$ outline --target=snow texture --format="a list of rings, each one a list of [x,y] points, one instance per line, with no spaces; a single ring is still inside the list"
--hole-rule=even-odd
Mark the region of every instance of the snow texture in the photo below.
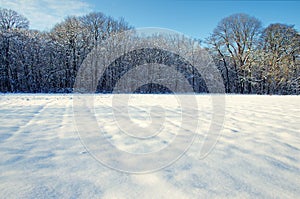
[[[124,173],[105,167],[93,158],[81,143],[74,122],[72,104],[72,95],[30,95],[20,94],[16,95],[1,95],[0,103],[0,198],[213,198],[300,198],[300,96],[250,96],[230,95],[226,96],[226,113],[222,132],[216,145],[209,155],[203,159],[197,157],[204,131],[208,128],[211,118],[210,97],[206,95],[196,96],[201,108],[199,116],[201,124],[198,131],[199,137],[187,152],[180,159],[170,166],[156,172],[144,174],[132,174]],[[158,142],[143,146],[139,143],[130,142],[122,137],[111,123],[109,113],[104,121],[105,114],[103,110],[111,108],[110,95],[98,95],[96,99],[95,114],[101,118],[112,142],[125,150],[129,150],[134,152],[151,150],[162,147],[172,140],[172,125],[168,126],[165,136],[160,136]],[[173,110],[173,123],[175,127],[179,109],[171,106],[177,106],[172,95],[134,95],[130,107],[142,111],[141,101],[150,104],[158,101]],[[131,118],[145,126],[148,116],[140,111],[132,111]]]

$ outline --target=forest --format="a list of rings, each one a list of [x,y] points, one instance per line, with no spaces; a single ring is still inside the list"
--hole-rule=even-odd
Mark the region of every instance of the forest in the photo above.
[[[49,32],[29,29],[29,22],[27,18],[10,9],[0,8],[0,92],[5,93],[72,93],[77,72],[82,63],[89,53],[96,47],[100,47],[105,40],[114,34],[129,30],[136,29],[122,18],[117,20],[100,12],[93,12],[83,16],[70,16],[54,26]],[[293,25],[276,23],[263,27],[261,21],[255,17],[247,14],[239,13],[222,18],[208,38],[193,38],[193,40],[199,42],[204,49],[208,51],[222,75],[226,93],[253,94],[278,94],[283,95],[300,94],[300,35]],[[108,84],[112,81],[108,81],[98,85],[101,92],[101,85]],[[150,87],[146,85],[143,89],[149,91]],[[196,92],[204,92],[199,87]],[[158,92],[155,87],[153,92]]]

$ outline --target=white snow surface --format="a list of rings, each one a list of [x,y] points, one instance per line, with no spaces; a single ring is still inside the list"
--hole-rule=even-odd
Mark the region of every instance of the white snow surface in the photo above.
[[[73,116],[73,95],[12,94],[0,96],[0,198],[277,198],[300,198],[300,96],[282,96],[226,95],[226,100],[224,124],[217,143],[213,149],[205,158],[199,159],[198,154],[201,147],[201,139],[209,126],[212,113],[210,105],[210,95],[200,95],[196,97],[201,109],[199,115],[201,126],[196,133],[200,136],[181,158],[169,166],[154,172],[142,174],[133,174],[116,171],[105,166],[91,156],[79,138]],[[130,107],[141,107],[146,108],[158,102],[173,111],[168,115],[173,123],[169,123],[166,134],[159,137],[160,142],[151,142],[143,147],[141,143],[129,142],[115,130],[116,126],[111,123],[112,116],[101,111],[111,107],[111,95],[97,95],[95,102],[95,114],[99,117],[112,142],[124,150],[128,150],[132,152],[147,151],[162,147],[172,141],[172,128],[178,124],[179,110],[172,95],[133,95]],[[134,110],[131,115],[133,121],[145,126],[148,122],[147,115]]]

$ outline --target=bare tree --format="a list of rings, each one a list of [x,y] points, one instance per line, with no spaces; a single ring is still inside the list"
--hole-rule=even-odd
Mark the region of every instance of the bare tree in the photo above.
[[[116,20],[111,17],[107,17],[107,16],[100,12],[93,12],[84,16],[80,17],[80,20],[83,26],[89,30],[90,36],[91,46],[94,47],[98,46],[100,42],[104,40],[112,34],[114,33],[121,32],[127,30],[132,29],[132,27],[128,25],[128,24],[122,17],[120,20]]]
[[[105,30],[104,29],[107,18],[103,13],[99,12],[93,12],[84,16],[80,17],[80,21],[81,21],[83,26],[87,28],[90,34],[91,40],[90,38],[91,45],[90,43],[90,48],[92,48],[96,46],[98,46],[99,43],[103,38],[105,34]]]
[[[254,50],[256,46],[259,36],[261,32],[261,22],[257,19],[246,14],[235,14],[221,20],[218,25],[214,30],[210,38],[208,38],[208,43],[212,45],[215,50],[220,56],[227,70],[228,64],[225,58],[229,57],[231,62],[232,62],[235,74],[235,83],[236,89],[234,91],[244,93],[246,88],[246,83],[250,84],[247,87],[248,92],[251,92],[251,64],[249,61],[251,54]]]
[[[27,18],[19,14],[15,11],[8,9],[6,9],[0,8],[0,29],[2,30],[21,29],[28,29],[29,27],[29,22]]]

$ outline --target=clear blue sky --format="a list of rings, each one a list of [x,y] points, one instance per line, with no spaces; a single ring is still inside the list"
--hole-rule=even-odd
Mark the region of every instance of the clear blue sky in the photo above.
[[[159,27],[172,29],[193,37],[200,38],[205,38],[211,33],[221,19],[235,13],[246,13],[256,17],[261,20],[264,26],[277,22],[281,23],[294,24],[297,30],[300,31],[300,1],[212,1],[190,0],[97,0],[9,0],[0,0],[0,7],[4,7],[13,9],[28,17],[31,22],[31,28],[46,30],[50,30],[53,25],[58,22],[68,15],[81,15],[93,11],[100,11],[115,18],[123,17],[132,25],[136,27]]]
[[[116,0],[104,1],[90,0],[91,3],[95,5],[95,9],[118,18],[118,17],[122,16],[129,22],[136,27],[140,27],[149,26],[169,28],[183,33],[193,37],[204,38],[208,36],[216,26],[219,21],[223,18],[234,13],[243,12],[254,16],[260,19],[265,27],[269,24],[277,22],[291,24],[295,24],[297,29],[300,30],[300,1],[212,1],[190,0],[162,0],[158,1],[154,0],[127,0],[129,1]]]

